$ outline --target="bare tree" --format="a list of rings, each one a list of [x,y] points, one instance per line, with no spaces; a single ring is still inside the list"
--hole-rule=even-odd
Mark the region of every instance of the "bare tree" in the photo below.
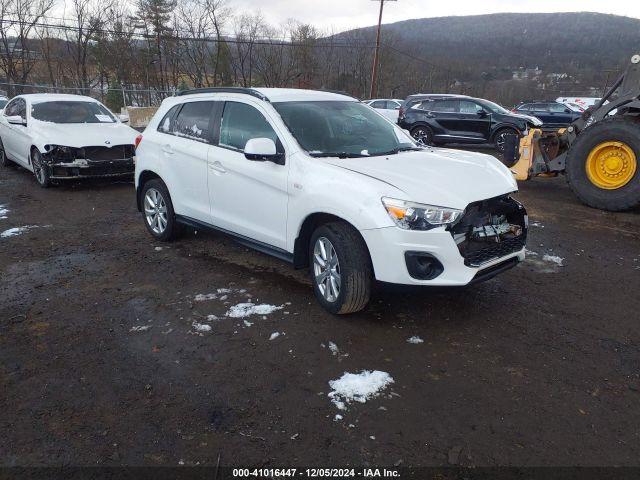
[[[54,0],[0,0],[0,42],[0,68],[10,84],[7,89],[10,96],[24,89],[18,85],[12,85],[13,83],[26,84],[31,71],[39,55],[32,47],[31,36],[34,32],[37,25],[46,13],[51,10]]]

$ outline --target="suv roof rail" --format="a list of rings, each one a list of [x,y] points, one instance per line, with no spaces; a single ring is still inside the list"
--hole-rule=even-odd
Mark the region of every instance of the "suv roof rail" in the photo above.
[[[190,94],[211,93],[233,93],[246,94],[260,99],[265,101],[269,101],[268,97],[256,90],[251,88],[239,87],[208,87],[204,88],[197,88],[179,91],[174,95],[181,96]]]

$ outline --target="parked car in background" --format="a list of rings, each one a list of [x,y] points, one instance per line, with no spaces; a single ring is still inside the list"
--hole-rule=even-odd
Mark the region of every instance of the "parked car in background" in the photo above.
[[[568,104],[574,104],[579,106],[585,110],[589,107],[596,105],[600,100],[602,98],[596,97],[558,97],[555,101],[559,103]]]
[[[370,106],[375,109],[380,113],[393,122],[396,123],[398,119],[399,110],[402,103],[402,99],[374,99],[364,101],[364,103]]]
[[[9,101],[8,97],[4,96],[0,96],[0,110],[4,109],[4,108],[8,102]]]
[[[460,95],[414,95],[406,99],[401,109],[398,122],[401,127],[409,131],[414,139],[424,145],[443,145],[449,143],[463,143],[470,144],[493,143],[499,152],[503,151],[506,136],[512,134],[522,134],[532,127],[539,127],[543,123],[533,116],[510,112],[499,105],[487,100]]]
[[[566,127],[582,116],[582,113],[571,108],[565,104],[553,101],[532,101],[528,102],[522,102],[515,107],[511,112],[534,116],[543,122],[542,128],[553,128]]]
[[[404,131],[353,98],[335,93],[297,89],[243,88],[214,88],[197,90],[165,100],[143,134],[136,152],[136,182],[138,205],[145,227],[154,238],[166,242],[176,237],[182,224],[219,230],[237,238],[242,243],[292,263],[297,268],[308,268],[318,302],[331,313],[349,313],[364,309],[369,299],[373,280],[410,285],[465,285],[492,277],[523,260],[528,225],[525,209],[509,195],[518,189],[512,173],[493,156],[455,150],[436,152],[418,147]]]
[[[53,180],[61,180],[85,177],[102,177],[132,175],[134,170],[135,139],[139,133],[125,125],[104,105],[91,97],[61,94],[29,94],[13,97],[0,116],[0,164],[4,165],[12,161],[33,172],[39,185],[47,188]]]

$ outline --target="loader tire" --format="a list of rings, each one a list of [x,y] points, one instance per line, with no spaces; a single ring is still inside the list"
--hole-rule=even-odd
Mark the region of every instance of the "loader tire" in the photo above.
[[[610,211],[621,211],[640,206],[640,122],[630,117],[619,116],[605,119],[592,125],[581,132],[568,152],[565,169],[568,183],[578,198],[588,206]]]

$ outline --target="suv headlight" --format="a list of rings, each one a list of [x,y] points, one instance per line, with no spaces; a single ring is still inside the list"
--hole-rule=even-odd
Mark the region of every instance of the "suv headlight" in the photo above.
[[[394,221],[398,227],[409,230],[427,230],[444,225],[452,224],[461,217],[464,211],[451,208],[422,204],[401,200],[383,197],[382,202],[388,214]]]

